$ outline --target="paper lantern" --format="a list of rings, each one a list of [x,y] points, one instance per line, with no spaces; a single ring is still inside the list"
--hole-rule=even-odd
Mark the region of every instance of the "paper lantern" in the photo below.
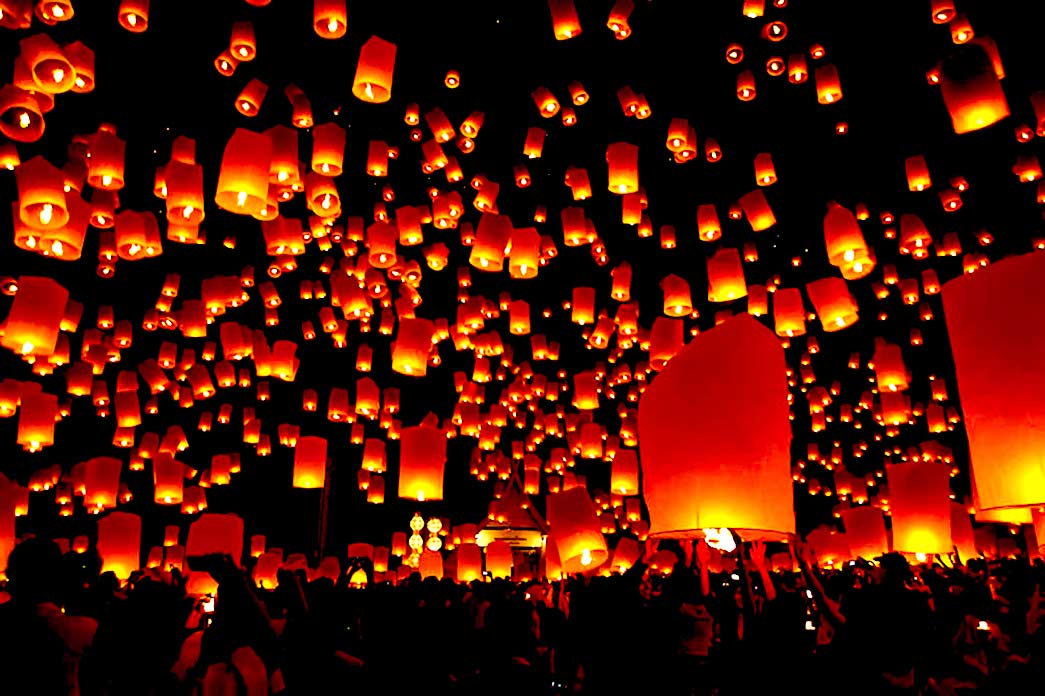
[[[118,20],[121,26],[130,31],[136,33],[140,33],[146,31],[148,27],[149,10],[150,0],[121,0],[120,6],[118,12]]]
[[[639,153],[638,146],[623,142],[611,143],[607,148],[606,157],[608,168],[608,188],[611,192],[619,194],[637,193],[639,186],[638,157]]]
[[[347,27],[347,17],[346,0],[314,0],[313,25],[316,34],[323,38],[330,39],[337,39],[345,35]]]
[[[324,176],[333,177],[340,176],[342,172],[346,138],[345,130],[338,124],[332,122],[315,126],[312,132],[313,146],[312,150],[311,167],[313,171]],[[387,158],[387,145],[384,153]]]
[[[873,253],[866,244],[855,215],[846,208],[834,202],[830,202],[824,220],[824,232],[828,258],[831,264],[839,268],[845,280],[856,280],[869,274],[875,265]]]
[[[850,293],[845,280],[838,278],[824,278],[810,282],[806,286],[806,291],[820,319],[824,332],[834,332],[846,328],[856,322],[859,318],[857,302]]]
[[[877,507],[865,505],[843,509],[841,513],[842,519],[845,526],[847,540],[853,558],[861,558],[867,560],[871,560],[885,554],[888,550],[888,539],[882,511]]]
[[[1035,253],[1005,259],[973,274],[961,276],[943,285],[943,303],[967,434],[978,509],[1036,506],[1045,503],[1045,434],[1040,425],[1045,419],[1045,378],[1039,368],[1040,354],[1045,345],[1045,319],[1041,279],[1045,273],[1045,256]]]
[[[458,582],[463,583],[469,583],[482,579],[483,560],[481,548],[474,544],[461,544],[455,549],[456,563],[456,577]]]
[[[244,521],[239,515],[231,514],[205,513],[190,524],[184,555],[189,558],[215,554],[229,555],[237,567],[241,566],[244,542]],[[264,546],[264,537],[260,545]]]
[[[323,488],[326,474],[327,444],[327,439],[316,436],[305,436],[299,438],[295,449],[293,478],[293,488]]]
[[[49,277],[24,276],[18,279],[18,290],[3,325],[4,330],[0,340],[0,344],[19,355],[49,356],[54,353],[69,296],[68,291]]]
[[[714,254],[707,259],[708,284],[708,299],[712,302],[728,302],[747,296],[747,289],[740,257],[738,250],[731,247],[720,247]]]
[[[770,228],[776,224],[775,216],[760,188],[743,195],[738,201],[753,231],[760,232]]]
[[[775,331],[778,336],[785,337],[791,337],[800,336],[806,334],[805,321],[806,316],[801,293],[797,288],[781,288],[774,293],[773,306]]]
[[[19,215],[21,222],[33,229],[44,231],[62,228],[69,222],[69,211],[67,207],[62,172],[38,155],[17,167],[15,171],[18,194]]]
[[[392,369],[396,372],[410,376],[421,377],[426,375],[429,355],[432,351],[433,339],[435,332],[434,324],[430,320],[418,318],[404,318],[400,320],[398,333],[392,347]]]
[[[510,579],[512,575],[512,570],[514,563],[513,549],[505,540],[496,540],[489,543],[485,548],[485,562],[486,572],[494,579],[503,578]]]
[[[574,0],[548,0],[549,7],[552,19],[553,30],[556,40],[567,40],[575,37],[582,33],[582,29],[574,2]]]
[[[417,572],[421,575],[422,579],[431,577],[438,579],[442,579],[444,571],[443,563],[443,559],[440,553],[425,550],[421,555],[417,570]]]
[[[635,451],[630,449],[625,449],[618,452],[611,463],[611,482],[610,486],[613,493],[625,496],[636,495],[639,489],[639,468],[637,455]]]
[[[362,46],[352,87],[352,93],[360,100],[372,103],[383,103],[390,100],[397,45],[372,35]]]
[[[509,270],[512,278],[521,279],[536,278],[540,264],[541,246],[541,235],[534,227],[512,229],[510,239]]]
[[[398,497],[422,501],[441,500],[443,496],[443,471],[446,458],[446,438],[443,432],[438,428],[423,424],[403,429],[400,436],[400,463]]]
[[[43,135],[45,128],[45,122],[40,104],[34,94],[13,85],[5,85],[0,88],[0,133],[17,142],[33,142],[37,140]]]
[[[96,548],[102,562],[101,573],[112,571],[121,582],[126,581],[132,573],[140,568],[141,518],[133,514],[122,512],[111,512],[98,521]]]
[[[939,69],[940,77],[939,84],[944,103],[950,115],[955,133],[962,134],[989,126],[1008,116],[1010,111],[1000,80],[988,55],[982,46],[973,43],[961,46],[956,53],[942,62]]]
[[[609,558],[605,538],[601,532],[597,511],[585,487],[575,487],[568,490],[549,495],[546,500],[547,520],[551,530],[550,540],[554,543],[563,573],[568,574],[584,572],[598,568]]]
[[[696,537],[706,528],[731,528],[750,538],[777,538],[795,531],[789,449],[791,436],[784,353],[777,339],[749,315],[739,315],[698,336],[675,356],[645,390],[639,403],[638,423],[644,498],[650,514],[650,535],[660,537]]]
[[[221,165],[215,199],[218,206],[230,212],[253,215],[258,213],[267,205],[269,185],[269,167],[272,156],[272,141],[268,135],[257,133],[243,129],[236,129],[226,145]]]
[[[944,554],[952,552],[949,488],[949,467],[941,463],[929,461],[912,461],[905,463],[886,466],[886,473],[889,484],[889,502],[892,521],[892,550],[905,553]]]
[[[684,327],[683,320],[662,316],[654,319],[650,335],[650,345],[649,350],[651,367],[656,370],[661,370],[682,348],[684,344]]]
[[[841,100],[843,96],[837,69],[833,64],[825,64],[815,68],[814,75],[816,85],[818,101],[821,104],[832,104]]]

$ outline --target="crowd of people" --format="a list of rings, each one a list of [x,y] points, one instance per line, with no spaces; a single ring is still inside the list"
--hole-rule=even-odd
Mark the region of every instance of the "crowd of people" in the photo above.
[[[175,569],[138,571],[123,586],[89,554],[62,554],[55,542],[34,538],[21,542],[10,555],[0,614],[0,694],[184,694],[261,696],[271,694],[757,694],[776,693],[1005,694],[1040,693],[1043,683],[1041,605],[1045,567],[1040,560],[938,558],[916,565],[895,553],[825,571],[801,542],[791,545],[799,572],[772,571],[762,543],[747,544],[731,570],[712,573],[709,548],[703,542],[663,543],[678,557],[674,568],[653,571],[644,559],[623,573],[524,583],[499,580],[461,584],[416,574],[397,584],[371,582],[361,589],[349,586],[348,578],[361,568],[373,573],[364,559],[354,559],[337,584],[326,577],[308,581],[304,571],[281,571],[276,589],[260,589],[226,556],[193,559],[218,581],[217,598],[187,596],[184,577]]]

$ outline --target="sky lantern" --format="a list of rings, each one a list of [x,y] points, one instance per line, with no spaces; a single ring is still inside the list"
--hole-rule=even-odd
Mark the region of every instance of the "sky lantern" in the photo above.
[[[739,252],[736,248],[728,247],[720,247],[714,254],[707,259],[708,282],[708,299],[712,302],[728,302],[747,296],[747,289]]]
[[[269,185],[269,165],[272,154],[272,144],[270,136],[243,129],[236,129],[226,145],[221,165],[215,199],[218,206],[230,212],[253,215],[262,210],[267,205]]]
[[[347,17],[346,0],[314,0],[313,25],[316,34],[323,38],[330,39],[337,39],[345,35],[347,27]]]
[[[442,431],[438,428],[423,424],[402,429],[400,440],[400,462],[398,494],[400,498],[422,501],[439,500],[443,499],[443,477],[446,458],[446,438]]]
[[[130,31],[136,33],[140,33],[146,31],[148,27],[149,11],[150,0],[121,0],[118,12],[118,20],[121,26]]]
[[[878,389],[883,392],[906,391],[909,385],[908,373],[900,346],[888,342],[878,337],[875,342],[875,350],[873,358],[873,365],[876,376]]]
[[[482,549],[477,544],[460,544],[455,548],[456,560],[456,578],[459,583],[469,583],[482,579],[483,563]]]
[[[778,336],[787,337],[803,336],[806,332],[806,316],[801,292],[796,288],[780,288],[774,294],[773,307],[775,330]]]
[[[740,197],[739,204],[753,231],[760,232],[770,228],[776,224],[776,219],[761,189],[756,189]]]
[[[113,132],[101,129],[90,138],[90,148],[91,156],[88,160],[87,183],[96,189],[111,190],[118,190],[124,187],[124,164],[126,143]]]
[[[342,171],[346,138],[345,130],[338,124],[331,122],[315,126],[312,131],[313,146],[312,151],[311,167],[313,171],[324,176],[333,177],[341,176]],[[384,153],[387,158],[387,145]]]
[[[820,319],[824,331],[831,332],[838,331],[851,325],[859,319],[858,306],[851,294],[844,279],[828,277],[810,282],[806,286],[806,291]]]
[[[833,64],[828,63],[818,66],[814,69],[814,77],[817,91],[818,103],[823,104],[831,104],[836,103],[841,100],[843,95],[837,69]]]
[[[19,43],[21,58],[28,67],[37,91],[49,94],[57,94],[69,91],[74,87],[76,74],[73,67],[59,46],[47,34],[37,34],[23,39]]]
[[[839,268],[845,280],[856,280],[869,274],[873,269],[875,264],[873,252],[867,245],[856,217],[850,210],[832,201],[828,205],[828,211],[824,219],[824,232],[828,258],[831,264]]]
[[[61,228],[69,222],[69,215],[64,188],[64,181],[61,171],[41,157],[37,156],[18,166],[15,171],[18,194],[19,215],[22,222],[31,228],[42,231]]]
[[[638,192],[639,186],[638,157],[639,151],[638,146],[623,142],[611,143],[607,148],[606,157],[609,172],[608,177],[608,189],[612,192],[618,194],[625,194]]]
[[[644,497],[650,513],[650,536],[684,538],[700,536],[705,528],[729,528],[748,538],[777,538],[795,531],[789,449],[791,436],[784,354],[778,340],[752,317],[740,314],[696,337],[674,357],[646,389],[639,402],[639,437]]]
[[[119,511],[109,513],[98,521],[96,549],[102,563],[101,572],[112,571],[121,582],[125,582],[131,574],[140,568],[141,518],[137,515]]]
[[[569,574],[585,572],[596,569],[604,563],[609,556],[605,538],[602,533],[596,508],[586,488],[579,486],[557,493],[549,494],[546,500],[547,520],[551,530],[549,541],[554,544],[564,573]]]
[[[621,449],[611,462],[611,491],[625,496],[637,495],[639,491],[639,467],[637,453],[631,449]]]
[[[183,464],[175,459],[171,452],[159,452],[153,460],[154,500],[157,504],[172,505],[180,505],[184,496],[184,490],[185,468]]]
[[[491,213],[482,213],[476,232],[476,238],[471,251],[469,262],[472,266],[484,271],[499,272],[503,267],[505,252],[509,245],[513,233],[511,219],[507,216]]]
[[[425,376],[427,368],[429,355],[431,353],[435,331],[434,323],[429,320],[418,318],[402,318],[399,323],[399,330],[392,347],[392,369],[399,373],[411,376],[420,377]]]
[[[514,562],[513,549],[506,541],[498,539],[491,542],[485,547],[485,565],[487,573],[494,579],[503,578],[511,579]]]
[[[187,225],[199,225],[204,219],[203,167],[198,164],[173,161],[167,165],[166,172],[167,194],[166,199],[167,221]]]
[[[45,356],[53,354],[58,341],[59,332],[69,298],[69,292],[50,277],[24,276],[18,280],[19,289],[3,324],[4,332],[0,339],[0,345],[20,355],[32,355]]]
[[[662,278],[660,285],[664,295],[663,304],[664,314],[670,317],[681,317],[688,316],[693,310],[693,305],[689,285],[685,280],[672,274]]]
[[[42,392],[23,392],[19,409],[18,425],[16,443],[22,446],[24,450],[31,453],[38,452],[45,447],[53,445],[54,439],[55,422],[58,415],[58,402],[56,396]]]
[[[45,128],[45,122],[40,104],[33,94],[14,85],[5,85],[0,88],[0,133],[17,142],[33,142],[37,140],[43,135]]]
[[[709,242],[717,240],[721,237],[721,224],[714,204],[703,204],[698,206],[697,214],[698,229],[700,240]]]
[[[213,554],[227,554],[237,567],[241,567],[245,535],[244,520],[238,515],[234,514],[204,513],[190,524],[185,549],[186,558],[198,557]],[[260,556],[264,551],[265,540],[263,536],[260,541],[260,548],[255,556]],[[252,537],[252,556],[254,549],[254,541]]]
[[[665,316],[660,316],[654,319],[649,342],[650,366],[656,370],[660,370],[681,350],[684,344],[684,325],[682,320]]]
[[[536,278],[538,272],[541,250],[541,236],[537,229],[532,227],[512,229],[510,239],[509,268],[511,278],[524,279]]]
[[[322,488],[326,477],[327,442],[325,438],[317,436],[303,436],[298,439],[295,449],[293,477],[293,488]]]
[[[950,553],[952,549],[950,508],[949,467],[939,462],[921,460],[885,466],[889,487],[889,503],[892,521],[892,545],[894,551],[929,555]]]
[[[888,549],[888,539],[882,511],[879,507],[866,505],[845,508],[841,513],[850,550],[853,557],[871,560],[886,553]]]
[[[552,20],[554,36],[559,41],[571,39],[579,35],[582,29],[575,5],[573,0],[548,0],[549,8]]]
[[[1001,260],[974,274],[965,274],[945,284],[942,292],[944,309],[968,439],[974,489],[980,510],[1045,504],[1045,434],[1039,424],[1045,419],[1045,386],[1039,356],[1045,344],[1042,279],[1045,268],[1045,255],[1033,253]]]
[[[956,52],[941,63],[939,87],[946,107],[950,115],[955,133],[962,134],[989,126],[1008,116],[1010,111],[1000,80],[988,55],[982,46],[973,43],[958,47]]]
[[[373,36],[362,45],[351,92],[360,100],[372,103],[383,103],[390,100],[396,52],[396,45],[377,36]]]

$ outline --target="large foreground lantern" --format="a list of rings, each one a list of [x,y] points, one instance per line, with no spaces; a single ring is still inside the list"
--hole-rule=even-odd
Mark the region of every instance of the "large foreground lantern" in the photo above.
[[[1010,111],[1000,80],[988,54],[979,44],[970,43],[960,47],[955,54],[944,60],[940,67],[940,88],[943,99],[951,118],[955,133],[962,134],[989,126],[1008,116]]]
[[[746,537],[771,539],[795,532],[789,453],[791,435],[784,354],[778,340],[751,316],[742,314],[700,335],[677,354],[647,388],[639,404],[639,443],[645,500],[650,513],[650,536],[674,538],[697,537],[707,528],[731,528]]]
[[[988,268],[961,276],[944,285],[942,295],[968,441],[978,510],[1045,505],[1045,372],[1040,364],[1045,345],[1045,287],[1041,284],[1045,268],[1045,254],[1033,253],[992,263]]]
[[[19,289],[3,325],[4,329],[0,344],[20,355],[48,356],[53,353],[57,344],[61,324],[69,298],[69,292],[55,281],[47,277],[24,276],[19,279]]]
[[[944,554],[952,552],[949,476],[949,468],[945,464],[929,461],[912,461],[886,467],[889,486],[889,501],[892,519],[893,550],[898,552],[924,554]]]

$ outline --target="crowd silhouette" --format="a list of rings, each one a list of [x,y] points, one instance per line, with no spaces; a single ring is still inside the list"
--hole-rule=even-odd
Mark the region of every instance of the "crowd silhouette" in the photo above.
[[[0,612],[0,673],[6,694],[181,694],[226,695],[379,693],[454,694],[752,694],[779,693],[1000,694],[1037,693],[1042,683],[1041,596],[1045,567],[1040,560],[939,557],[914,565],[896,553],[827,570],[817,567],[812,551],[799,541],[792,546],[798,571],[772,571],[761,543],[749,544],[732,569],[713,573],[707,544],[664,542],[678,560],[673,568],[654,571],[646,562],[656,545],[650,544],[645,557],[624,573],[544,582],[477,581],[467,585],[415,574],[395,584],[371,581],[363,588],[349,586],[349,577],[361,568],[374,578],[366,559],[352,559],[337,583],[323,577],[308,581],[305,571],[280,570],[278,587],[260,590],[226,555],[191,559],[218,582],[216,598],[188,596],[184,577],[176,568],[138,570],[123,587],[91,554],[62,553],[54,542],[31,537],[11,552]]]

